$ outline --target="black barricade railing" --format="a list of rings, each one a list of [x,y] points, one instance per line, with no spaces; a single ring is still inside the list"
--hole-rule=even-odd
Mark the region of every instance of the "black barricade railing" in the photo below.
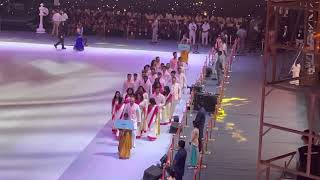
[[[186,104],[186,108],[182,119],[181,125],[179,125],[178,129],[176,133],[177,134],[172,135],[171,142],[169,150],[167,154],[168,160],[164,167],[163,172],[162,180],[166,179],[165,178],[165,168],[166,168],[171,166],[173,162],[172,162],[174,154],[175,148],[175,144],[179,142],[174,138],[178,138],[178,141],[181,137],[181,133],[187,126],[188,128],[188,119],[189,113],[193,113],[194,103],[193,105],[194,99],[195,91],[196,90],[192,89],[189,99]],[[211,132],[214,126],[213,123],[214,125],[213,119],[209,121],[209,126],[206,130],[205,143],[205,147],[203,151],[201,151],[209,155],[208,146],[208,142],[211,137]],[[201,84],[201,86],[204,82],[206,73],[206,70],[208,66],[208,57],[206,57],[206,59],[202,68],[198,79],[196,82]],[[197,167],[194,171],[194,179],[197,180],[198,178],[198,173],[199,175],[199,180],[200,180],[200,173],[203,166],[203,154],[200,154],[200,157],[198,162]]]
[[[194,171],[194,180],[199,180],[201,179],[200,174],[201,174],[201,170],[205,167],[203,164],[203,160],[204,154],[211,154],[211,153],[208,149],[208,144],[211,139],[212,141],[212,132],[213,130],[216,126],[216,121],[219,115],[219,112],[222,107],[222,104],[225,91],[226,82],[228,77],[229,71],[229,69],[232,63],[232,61],[236,53],[237,48],[236,41],[235,41],[230,54],[228,58],[224,76],[222,83],[221,90],[217,100],[217,104],[215,106],[215,110],[213,116],[210,120],[208,126],[206,130],[204,149],[200,155],[200,159],[198,163],[197,167]],[[207,67],[208,59],[207,57],[201,73],[202,74],[199,79],[199,81],[203,83],[205,79],[205,74]]]

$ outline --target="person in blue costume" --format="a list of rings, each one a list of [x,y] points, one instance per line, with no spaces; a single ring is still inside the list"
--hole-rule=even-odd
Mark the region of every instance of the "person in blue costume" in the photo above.
[[[76,42],[74,46],[74,50],[78,51],[82,51],[84,50],[84,46],[83,35],[82,37],[83,33],[83,28],[81,24],[79,23],[77,27],[77,37]]]

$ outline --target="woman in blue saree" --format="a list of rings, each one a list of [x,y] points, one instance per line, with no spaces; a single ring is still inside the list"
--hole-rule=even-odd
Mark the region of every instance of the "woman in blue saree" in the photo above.
[[[83,28],[81,24],[79,23],[77,26],[77,37],[76,42],[74,46],[74,50],[79,51],[83,51],[84,49],[84,42],[82,34],[83,36]]]

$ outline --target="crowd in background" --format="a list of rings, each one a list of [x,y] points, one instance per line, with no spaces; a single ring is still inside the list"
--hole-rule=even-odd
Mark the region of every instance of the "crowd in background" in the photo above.
[[[261,27],[262,21],[259,19],[237,18],[229,17],[218,17],[200,14],[195,16],[189,15],[175,15],[167,13],[159,14],[143,13],[123,11],[103,11],[96,9],[69,9],[64,12],[68,14],[67,31],[68,35],[74,35],[78,26],[81,25],[83,28],[83,32],[85,35],[114,36],[136,39],[151,39],[153,30],[152,25],[157,18],[158,20],[158,39],[181,40],[182,36],[189,31],[188,26],[193,20],[197,26],[196,38],[200,43],[202,30],[202,26],[206,21],[211,26],[208,32],[209,36],[209,42],[212,46],[215,42],[216,37],[223,32],[228,35],[230,42],[234,40],[240,27],[247,29],[252,42],[261,41],[262,38],[261,33]]]

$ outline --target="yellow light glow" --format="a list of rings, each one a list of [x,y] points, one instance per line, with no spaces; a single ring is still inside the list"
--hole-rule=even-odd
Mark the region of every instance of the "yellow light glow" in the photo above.
[[[238,128],[235,123],[231,122],[225,122],[225,120],[228,115],[225,110],[224,108],[227,107],[237,107],[245,105],[249,103],[250,102],[248,99],[237,97],[232,97],[230,98],[223,98],[221,102],[221,104],[217,111],[218,112],[214,115],[214,119],[215,117],[217,123],[221,123],[225,124],[225,130],[229,131],[232,138],[239,143],[246,142],[248,141],[246,137],[243,135],[243,131],[239,129]],[[214,130],[218,130],[217,126],[216,128],[215,126]]]
[[[222,99],[222,103],[229,103],[233,101],[249,101],[246,99],[237,97],[233,97],[231,98],[224,98]]]

